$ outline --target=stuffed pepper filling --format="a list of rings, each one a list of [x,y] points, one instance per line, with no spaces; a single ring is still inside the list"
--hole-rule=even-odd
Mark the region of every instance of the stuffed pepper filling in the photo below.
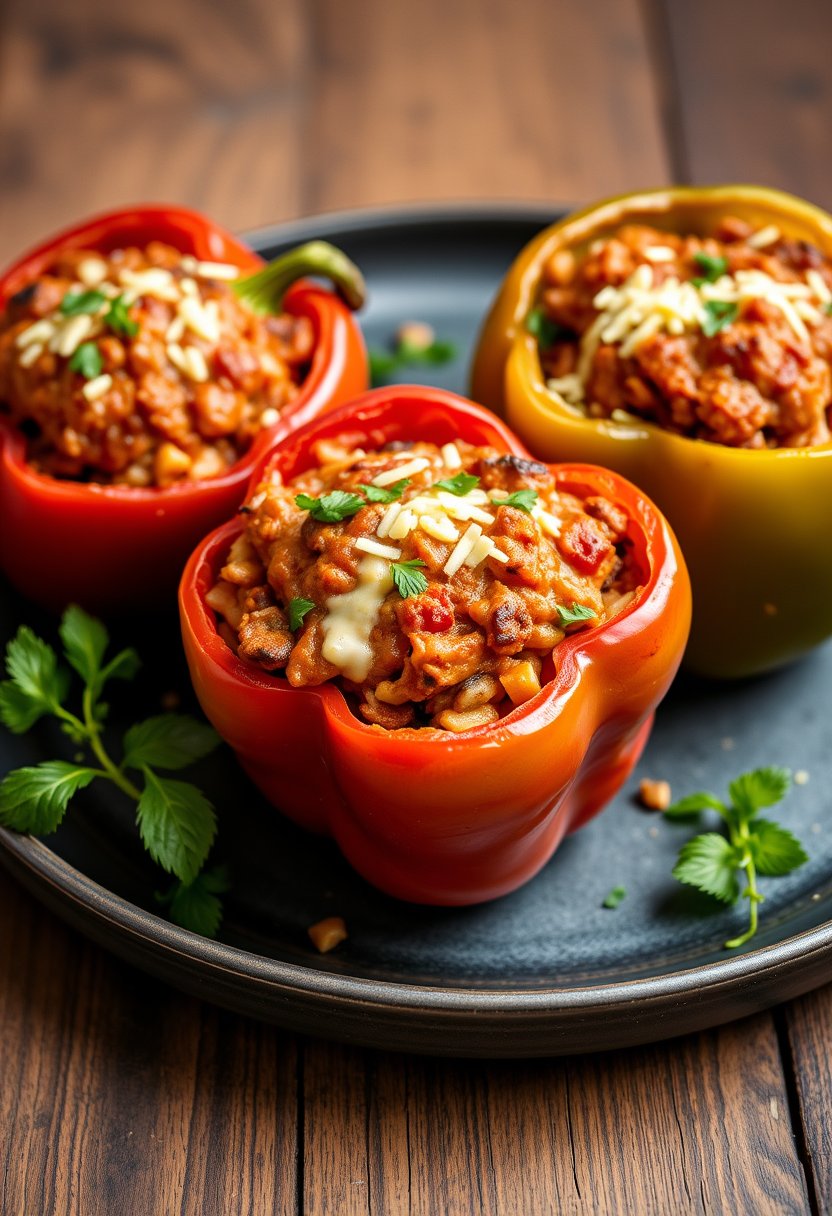
[[[240,269],[231,264],[200,261],[158,241],[142,249],[130,247],[103,254],[88,250],[67,250],[59,253],[46,271],[11,298],[0,322],[0,407],[29,437],[28,457],[35,469],[55,477],[136,487],[159,487],[220,476],[242,456],[260,429],[274,424],[287,404],[295,397],[311,356],[315,336],[308,318],[256,315],[232,290]]]
[[[533,698],[553,672],[551,654],[568,633],[595,627],[627,605],[640,585],[640,573],[628,535],[630,520],[622,506],[600,495],[582,497],[559,483],[545,464],[464,443],[395,443],[380,451],[368,452],[324,439],[312,448],[319,465],[287,484],[267,478],[244,507],[245,526],[206,600],[221,618],[219,633],[239,657],[302,687],[337,680],[355,713],[367,723],[389,729],[425,726],[458,732],[494,722],[513,707]]]
[[[814,245],[784,237],[774,225],[758,229],[735,217],[724,216],[708,236],[681,235],[644,225],[626,225],[609,237],[592,242],[585,251],[558,250],[545,265],[540,297],[526,324],[539,340],[542,367],[550,391],[566,406],[575,407],[591,417],[622,420],[635,414],[680,435],[742,448],[808,447],[830,441],[832,396],[832,264]]]

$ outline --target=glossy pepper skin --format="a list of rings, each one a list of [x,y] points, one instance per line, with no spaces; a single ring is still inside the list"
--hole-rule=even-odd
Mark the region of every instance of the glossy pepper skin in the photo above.
[[[173,597],[185,558],[204,532],[228,517],[238,506],[254,467],[280,434],[362,391],[367,386],[366,359],[361,333],[348,307],[332,292],[302,280],[289,287],[281,307],[291,315],[308,317],[314,327],[315,347],[309,370],[299,393],[274,427],[264,430],[244,456],[219,478],[147,489],[59,480],[38,472],[27,463],[25,436],[0,415],[0,569],[27,597],[56,610],[73,601],[98,612],[162,605]],[[157,239],[201,260],[231,262],[248,274],[262,269],[264,261],[249,248],[197,212],[154,204],[107,213],[68,229],[27,253],[0,277],[0,310],[14,294],[44,271],[60,249],[87,248],[103,252],[131,244],[143,246]]]
[[[180,608],[185,648],[196,693],[208,718],[234,749],[243,767],[269,800],[302,826],[332,835],[351,864],[374,885],[399,898],[428,904],[459,905],[489,900],[521,886],[543,866],[565,834],[583,824],[611,798],[631,771],[649,735],[654,710],[675,674],[689,630],[690,598],[686,569],[667,523],[641,493],[620,477],[596,468],[577,465],[555,468],[559,485],[579,493],[607,495],[629,511],[633,546],[644,575],[644,587],[621,615],[592,630],[567,637],[554,651],[556,670],[537,696],[492,725],[456,735],[434,730],[389,731],[359,721],[334,683],[299,689],[238,659],[217,634],[215,616],[203,602],[241,525],[237,520],[214,532],[191,555],[180,586]],[[527,450],[492,414],[452,394],[432,389],[403,387],[375,391],[280,442],[273,465],[285,481],[315,464],[310,448],[317,439],[345,435],[368,450],[396,440],[426,440],[440,445],[458,439],[527,457]]]
[[[545,386],[535,338],[526,330],[526,319],[537,298],[543,265],[558,249],[580,250],[626,223],[645,223],[679,233],[707,233],[724,214],[737,215],[760,229],[773,223],[787,236],[806,240],[832,256],[832,218],[814,206],[778,191],[748,186],[674,188],[613,198],[576,214],[542,232],[519,255],[504,280],[480,336],[472,374],[472,396],[504,416],[539,458],[590,461],[618,471],[639,485],[666,514],[676,532],[690,570],[694,602],[693,626],[684,664],[707,677],[741,677],[768,670],[796,658],[832,634],[832,562],[829,555],[828,527],[832,512],[832,443],[804,449],[742,450],[680,436],[637,418],[627,423],[588,418],[557,403]]]

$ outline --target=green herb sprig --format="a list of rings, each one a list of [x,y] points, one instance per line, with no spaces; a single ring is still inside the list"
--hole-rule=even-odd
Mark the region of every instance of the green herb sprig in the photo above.
[[[103,361],[99,348],[95,342],[84,342],[77,347],[69,362],[69,369],[78,373],[88,380],[94,379],[102,373]]]
[[[718,300],[711,300],[704,303],[705,316],[702,322],[702,329],[707,337],[712,337],[732,323],[739,314],[739,305],[733,302]]]
[[[571,606],[561,605],[556,606],[560,624],[564,626],[596,619],[598,615],[593,610],[583,605],[574,602]]]
[[[708,792],[698,792],[681,799],[666,809],[663,814],[670,819],[683,819],[709,809],[721,817],[727,834],[711,831],[701,833],[682,846],[673,874],[678,880],[728,904],[734,904],[741,896],[749,901],[749,926],[746,932],[724,943],[725,949],[735,949],[747,943],[757,933],[759,905],[764,899],[757,886],[757,875],[776,876],[788,874],[809,860],[804,848],[792,833],[775,821],[759,817],[758,811],[781,802],[792,782],[788,769],[772,766],[745,773],[729,784],[729,802],[725,803]],[[744,887],[737,875],[744,876]]]
[[[536,337],[541,348],[548,349],[558,340],[569,340],[575,337],[574,332],[559,324],[550,318],[542,307],[538,306],[528,312],[526,319],[526,331]]]
[[[501,499],[492,499],[493,506],[500,506],[504,505],[513,507],[530,515],[539,497],[537,491],[528,488],[516,491]]]
[[[447,364],[457,357],[457,347],[449,341],[434,338],[427,343],[415,342],[399,338],[391,350],[372,349],[368,353],[368,359],[371,382],[374,388],[383,385],[391,375],[412,367]]]
[[[478,476],[462,471],[451,477],[443,479],[435,483],[432,488],[446,491],[457,497],[463,497],[478,485],[480,480]]]
[[[411,478],[404,478],[386,487],[381,487],[370,484],[360,484],[360,488],[365,494],[368,502],[388,504],[400,499],[404,491],[411,483]]]
[[[360,496],[350,492],[336,490],[319,497],[314,497],[304,493],[296,495],[295,502],[301,509],[307,510],[312,517],[319,522],[330,523],[340,522],[356,514],[360,509],[366,505],[366,501]]]
[[[694,254],[694,260],[698,268],[702,271],[702,275],[691,280],[695,286],[700,286],[706,283],[713,283],[727,273],[729,263],[725,257],[716,255],[710,255],[702,250]]]
[[[158,773],[179,770],[210,753],[220,741],[213,728],[186,715],[165,713],[136,723],[123,734],[121,762],[112,759],[101,734],[109,710],[101,695],[112,680],[132,680],[141,663],[134,649],[124,649],[108,659],[109,636],[104,625],[75,605],[65,611],[59,629],[65,659],[84,684],[78,714],[66,708],[73,675],[60,661],[54,649],[24,625],[7,645],[5,665],[9,679],[0,684],[0,719],[10,731],[22,735],[43,717],[53,716],[76,748],[86,748],[90,762],[53,760],[11,771],[0,784],[0,825],[41,836],[55,831],[63,820],[72,796],[96,780],[108,780],[136,804],[136,820],[142,842],[155,862],[178,880],[165,897],[172,919],[183,926],[213,937],[223,914],[219,897],[224,881],[216,871],[202,871],[216,834],[216,817],[211,803],[196,786]]]
[[[428,580],[420,570],[426,565],[421,559],[411,559],[404,561],[391,563],[391,574],[397,591],[403,599],[421,594],[428,588]]]

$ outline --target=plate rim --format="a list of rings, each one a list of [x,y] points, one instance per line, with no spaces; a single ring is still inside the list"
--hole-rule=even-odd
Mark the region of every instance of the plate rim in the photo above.
[[[795,997],[823,982],[818,967],[828,963],[826,978],[832,979],[832,920],[744,953],[651,976],[559,987],[449,986],[366,977],[277,959],[196,935],[123,898],[78,870],[41,840],[0,828],[0,858],[6,869],[78,930],[147,972],[155,970],[130,954],[131,945],[198,975],[203,967],[224,974],[246,988],[310,999],[339,1012],[362,1006],[392,1025],[398,1016],[445,1015],[444,1033],[473,1034],[471,1043],[411,1042],[391,1032],[334,1025],[324,1033],[369,1045],[440,1054],[510,1057],[529,1054],[559,1054],[564,1050],[588,1051],[651,1042],[694,1030],[701,1030]],[[243,236],[255,249],[290,243],[321,229],[346,233],[400,227],[554,222],[568,207],[544,202],[458,201],[345,209],[307,216],[247,231]],[[500,1040],[490,1049],[479,1034],[496,1015],[504,1016],[499,1029],[512,1032],[534,1023],[539,1034],[531,1045]],[[612,1044],[602,1042],[603,1012],[618,1011],[627,1030]],[[593,1034],[562,1042],[552,1038],[583,1015],[592,1018]],[[660,1019],[692,997],[700,998],[698,1007],[688,1003],[684,1026],[664,1026]],[[302,1030],[289,1018],[250,1008],[241,1011]],[[744,990],[748,980],[757,983],[777,975],[777,991]],[[202,998],[237,1009],[241,1003],[204,991]],[[187,978],[165,971],[165,981],[188,989]],[[111,931],[100,935],[88,932],[91,923]],[[720,995],[724,1003],[716,1011],[711,1002]]]

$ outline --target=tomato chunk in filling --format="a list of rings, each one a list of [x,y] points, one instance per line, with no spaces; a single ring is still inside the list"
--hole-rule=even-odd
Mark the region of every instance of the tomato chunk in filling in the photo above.
[[[544,464],[457,441],[440,448],[429,443],[397,444],[370,453],[328,441],[316,445],[320,465],[286,484],[266,479],[243,508],[245,524],[206,600],[220,618],[220,634],[241,659],[284,677],[297,688],[335,680],[362,721],[383,729],[429,727],[459,732],[490,723],[537,695],[552,672],[550,656],[568,633],[596,627],[627,606],[640,586],[626,509],[605,497],[568,492]]]
[[[681,235],[634,223],[590,244],[585,251],[558,250],[546,264],[533,328],[539,334],[541,361],[550,391],[591,417],[617,417],[619,412],[640,416],[678,434],[730,446],[749,448],[804,447],[829,442],[832,416],[832,261],[811,244],[784,236],[774,224],[759,230],[736,217],[725,216],[708,236]]]

